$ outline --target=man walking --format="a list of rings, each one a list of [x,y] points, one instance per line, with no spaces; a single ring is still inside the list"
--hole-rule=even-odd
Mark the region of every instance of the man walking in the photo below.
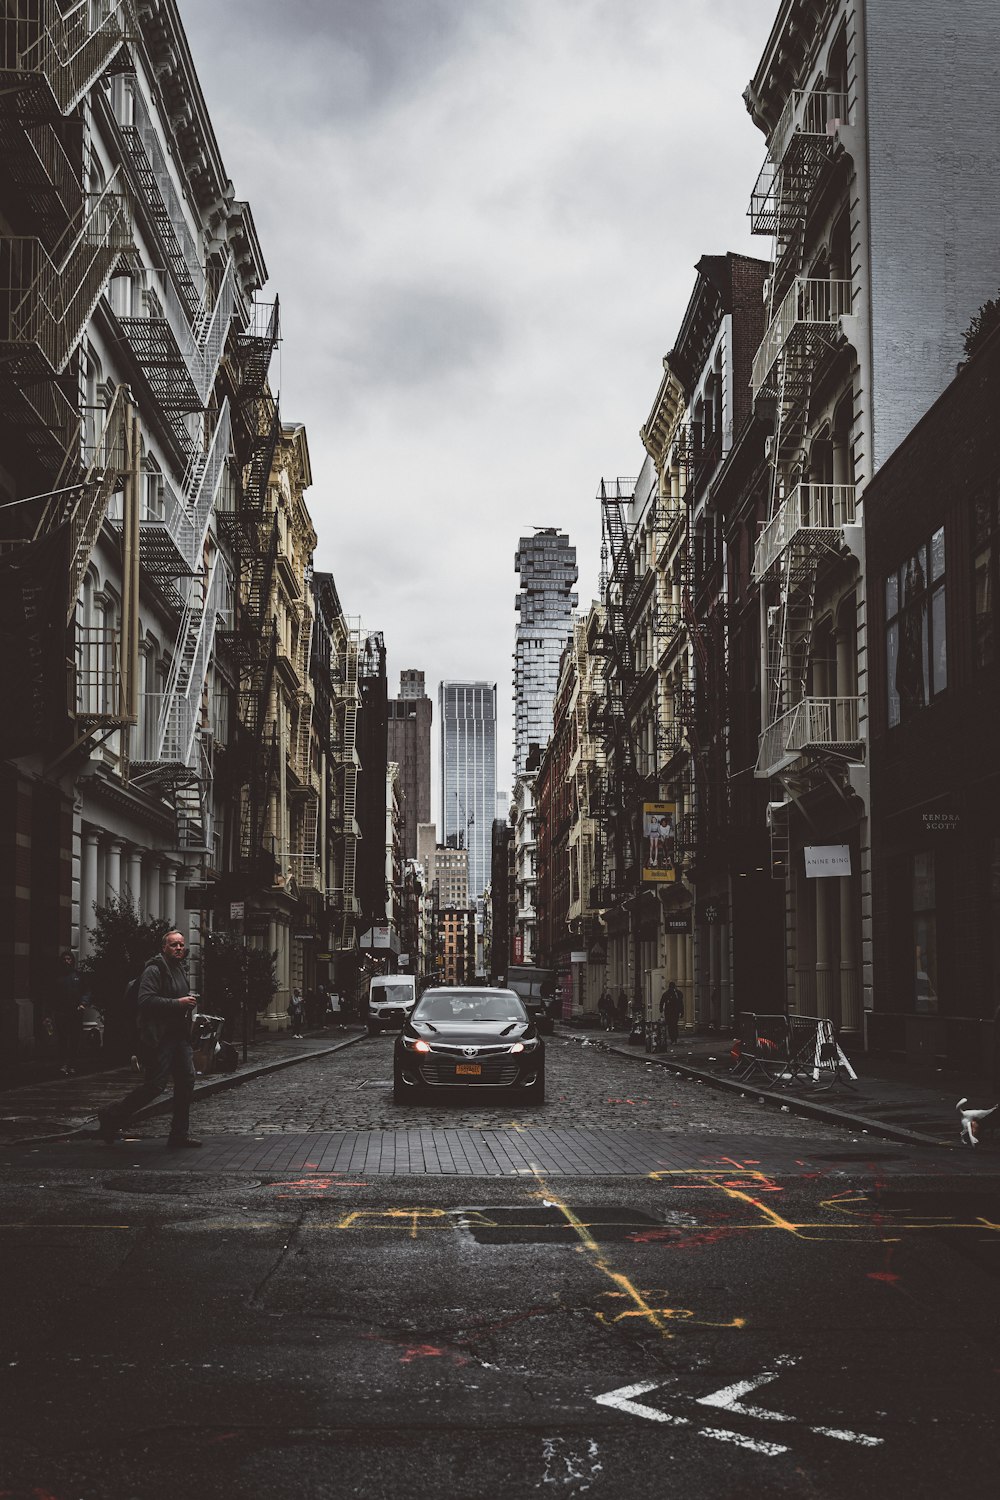
[[[679,1022],[683,1014],[683,998],[675,981],[671,980],[661,997],[659,1006],[661,1020],[665,1020],[670,1043],[675,1044],[678,1039]]]
[[[138,1031],[145,1076],[143,1082],[115,1104],[99,1112],[99,1136],[109,1145],[114,1143],[122,1126],[140,1109],[164,1090],[169,1079],[173,1084],[173,1113],[167,1146],[173,1149],[199,1147],[201,1142],[189,1135],[189,1113],[195,1078],[191,1041],[191,1024],[197,999],[192,995],[185,965],[186,946],[183,935],[171,930],[164,936],[161,953],[147,962],[140,979],[138,997]]]

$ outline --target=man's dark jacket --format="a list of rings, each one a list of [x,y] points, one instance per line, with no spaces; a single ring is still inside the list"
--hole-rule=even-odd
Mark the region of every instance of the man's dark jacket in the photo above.
[[[176,1001],[191,994],[189,980],[184,963],[171,963],[161,953],[147,963],[141,975],[137,1003],[138,1009],[137,1027],[140,1042],[146,1047],[156,1048],[165,1040],[182,1040],[186,1037],[192,1008],[179,1005]]]

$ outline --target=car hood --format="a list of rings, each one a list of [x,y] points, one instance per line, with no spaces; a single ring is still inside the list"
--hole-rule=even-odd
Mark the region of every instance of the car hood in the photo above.
[[[536,1033],[534,1026],[526,1022],[472,1022],[468,1023],[443,1021],[424,1024],[418,1021],[408,1023],[404,1030],[407,1035],[419,1037],[433,1045],[438,1043],[450,1046],[463,1045],[497,1045],[535,1037]]]

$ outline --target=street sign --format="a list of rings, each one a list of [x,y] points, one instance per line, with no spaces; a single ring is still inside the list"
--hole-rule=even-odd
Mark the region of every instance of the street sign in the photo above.
[[[216,889],[214,885],[200,883],[185,886],[183,906],[185,910],[209,910],[214,908]]]

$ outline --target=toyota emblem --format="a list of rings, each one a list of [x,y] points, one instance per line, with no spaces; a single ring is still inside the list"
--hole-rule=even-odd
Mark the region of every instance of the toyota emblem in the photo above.
[[[464,1055],[468,1057],[475,1057],[478,1053],[478,1046],[464,1046],[462,1049]]]

